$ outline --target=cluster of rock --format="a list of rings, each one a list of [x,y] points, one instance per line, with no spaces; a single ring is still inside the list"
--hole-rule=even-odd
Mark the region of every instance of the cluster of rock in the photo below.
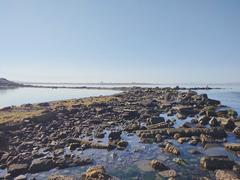
[[[188,143],[194,146],[198,144],[205,145],[211,143],[225,143],[228,132],[234,132],[238,138],[240,135],[240,128],[235,124],[237,116],[236,111],[221,109],[220,101],[209,99],[206,94],[200,95],[193,91],[179,91],[175,88],[133,88],[125,92],[112,96],[111,100],[99,102],[98,101],[88,104],[79,104],[69,107],[60,106],[53,108],[47,103],[37,105],[46,108],[45,116],[22,120],[22,122],[6,124],[0,126],[0,138],[1,142],[0,153],[0,166],[8,170],[8,176],[15,177],[28,172],[33,173],[43,171],[47,171],[53,168],[63,168],[91,164],[94,160],[87,157],[80,157],[65,153],[67,147],[71,151],[80,150],[82,151],[89,148],[104,149],[112,150],[116,148],[123,151],[128,146],[128,142],[122,139],[122,130],[131,133],[136,133],[143,143],[153,142],[160,143],[164,151],[179,156],[182,152],[172,143],[164,140],[175,139],[179,144]],[[234,167],[235,163],[223,157],[204,157],[201,160],[202,167],[208,169],[225,169],[225,165],[232,168]],[[174,116],[181,120],[191,116],[192,121],[184,123],[181,127],[174,127],[175,122],[158,116],[165,113],[170,116]],[[226,149],[235,151],[239,151],[239,144],[226,145]],[[154,169],[163,168],[163,166],[156,161],[153,166]],[[104,175],[105,171],[100,168],[97,174]],[[108,138],[108,143],[102,143],[102,138]],[[106,130],[110,132],[106,134]]]

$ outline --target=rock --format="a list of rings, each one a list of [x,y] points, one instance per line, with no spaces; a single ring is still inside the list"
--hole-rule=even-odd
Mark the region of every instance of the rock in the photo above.
[[[47,102],[43,102],[45,103],[39,103],[38,105],[43,107],[47,107],[51,105]]]
[[[181,158],[173,158],[173,162],[174,162],[179,165],[184,165],[185,164],[186,165],[187,164],[185,160]]]
[[[198,112],[195,110],[194,109],[192,106],[187,106],[179,105],[179,106],[172,108],[175,110],[179,113],[185,116],[193,116],[197,114]]]
[[[140,115],[138,111],[132,110],[127,110],[123,112],[122,117],[122,118],[126,120],[130,120],[134,119],[139,118]]]
[[[76,149],[81,147],[81,144],[77,143],[71,143],[69,146],[69,148],[71,151],[76,150]]]
[[[236,137],[240,138],[240,127],[236,127],[233,131],[233,132],[236,136]]]
[[[125,128],[124,130],[128,132],[132,132],[140,129],[142,127],[138,124],[136,123],[132,123],[130,124],[126,127]]]
[[[182,127],[187,128],[191,128],[192,127],[192,123],[188,122],[185,122],[182,126]]]
[[[230,160],[229,160],[227,156],[206,156],[208,157],[203,157],[200,159],[200,163],[201,167],[202,167],[209,170],[224,169],[232,169],[234,164],[235,164],[234,161]]]
[[[94,136],[96,137],[94,138],[104,138],[105,134],[105,133],[97,131]]]
[[[207,103],[209,106],[217,106],[221,104],[221,102],[217,100],[209,99],[208,98]]]
[[[198,122],[203,125],[207,125],[208,124],[210,119],[208,119],[210,118],[205,115],[202,116],[198,118]]]
[[[158,173],[159,175],[165,178],[173,178],[177,176],[177,174],[175,170],[164,170],[166,171],[162,171]]]
[[[238,174],[240,174],[240,164],[238,163],[236,163],[233,167],[233,171]]]
[[[108,137],[109,139],[114,140],[121,139],[121,137],[122,131],[111,131]]]
[[[147,119],[147,124],[153,125],[151,124],[157,124],[165,121],[166,120],[162,117],[156,116],[152,117]]]
[[[149,125],[148,124],[147,129],[157,129],[166,128],[171,126],[171,124],[166,122],[162,122],[160,123],[155,124],[151,125]]]
[[[215,176],[216,180],[239,180],[239,176],[232,171],[221,170],[217,170]]]
[[[238,114],[235,110],[229,109],[225,110],[221,110],[216,113],[218,117],[228,118],[232,118],[231,117],[235,118],[239,115]]]
[[[188,140],[188,138],[182,137],[177,139],[178,143],[182,144]]]
[[[117,144],[118,147],[122,148],[126,148],[128,146],[128,142],[126,141],[120,140]]]
[[[213,127],[219,126],[220,124],[216,118],[214,117],[212,117],[209,122],[209,125]]]
[[[34,159],[31,164],[29,170],[31,171],[29,172],[35,173],[43,171],[47,171],[52,169],[53,167],[54,169],[54,164],[52,159],[45,158],[43,159]]]
[[[157,143],[162,142],[164,138],[159,134],[158,133],[155,137],[155,142]]]
[[[178,148],[173,145],[169,143],[167,143],[164,149],[165,152],[171,153],[176,155],[180,155],[180,152]]]
[[[96,179],[103,180],[110,180],[112,179],[111,176],[107,175],[106,172],[105,168],[103,166],[97,165],[98,166],[90,167],[83,175],[82,173],[81,179],[84,180],[91,180],[95,179],[98,180]]]
[[[195,118],[194,117],[191,121],[192,124],[197,124],[198,122],[199,121]]]
[[[234,118],[236,118],[238,115],[237,111],[233,110],[234,109],[229,109],[228,112],[228,116]]]
[[[29,165],[27,164],[12,164],[10,165],[9,165],[7,169],[9,171],[7,172],[11,174],[11,176],[15,177],[19,175],[27,173]]]
[[[176,114],[176,118],[181,120],[186,119],[186,116],[184,114],[178,113]]]
[[[25,175],[20,175],[15,178],[13,179],[16,180],[27,180],[27,176]]]
[[[150,162],[150,166],[154,169],[160,171],[168,170],[169,168],[159,161],[157,160],[153,160]]]
[[[240,143],[227,143],[223,145],[225,146],[225,148],[229,150],[236,151],[240,151]]]
[[[8,137],[7,139],[8,136],[2,131],[0,131],[0,141],[1,143],[0,150],[6,150],[8,145]]]
[[[227,130],[231,131],[234,130],[236,126],[234,122],[231,118],[217,118],[218,121],[220,121],[222,127]]]
[[[192,140],[191,140],[188,142],[189,144],[194,146],[198,144],[198,140],[194,139]]]
[[[56,175],[52,175],[48,177],[48,180],[76,180],[78,179],[72,176],[70,176]]]
[[[214,137],[215,138],[222,139],[220,138],[225,138],[227,135],[223,128],[187,128],[183,128],[179,127],[181,128],[167,128],[152,130],[147,130],[139,131],[138,130],[137,135],[141,137],[145,136],[146,137],[150,137],[155,138],[153,137],[157,134],[166,135],[173,137],[175,134],[179,134],[179,137],[184,137],[199,136],[202,134],[203,134]]]

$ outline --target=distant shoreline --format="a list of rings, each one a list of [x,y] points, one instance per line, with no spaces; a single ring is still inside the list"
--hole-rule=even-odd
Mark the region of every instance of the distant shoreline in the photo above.
[[[110,90],[125,91],[129,89],[136,88],[140,88],[141,86],[140,84],[132,86],[126,87],[127,86],[115,87],[104,87],[92,86],[94,87],[88,86],[49,86],[35,85],[31,85],[19,84],[21,85],[11,86],[0,86],[0,89],[7,89],[24,88],[38,88],[55,89],[78,89],[101,90]],[[181,87],[177,86],[173,88],[179,90],[207,90],[220,89],[224,89],[222,88],[217,88],[219,87],[214,88],[210,87],[191,87],[189,88],[185,87]],[[167,87],[160,87],[163,88],[171,88],[166,86]],[[158,88],[157,85],[156,88]],[[144,85],[146,85],[145,83]]]

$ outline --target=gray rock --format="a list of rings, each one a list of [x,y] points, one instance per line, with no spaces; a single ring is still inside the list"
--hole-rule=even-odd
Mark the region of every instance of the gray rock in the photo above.
[[[24,174],[28,172],[28,169],[29,165],[27,164],[13,164],[9,165],[7,169],[9,171],[7,172],[11,174],[11,176],[15,177],[19,175]]]
[[[234,164],[235,164],[234,161],[230,160],[227,156],[206,156],[208,157],[203,157],[200,159],[200,163],[201,167],[202,167],[209,170],[224,169],[232,169]]]
[[[35,173],[43,171],[47,171],[52,169],[53,167],[54,169],[54,164],[52,159],[48,158],[44,158],[42,159],[34,159],[31,164],[29,170],[31,171],[29,172]]]

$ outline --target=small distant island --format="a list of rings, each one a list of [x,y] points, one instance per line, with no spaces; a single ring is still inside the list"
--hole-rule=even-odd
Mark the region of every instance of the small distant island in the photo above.
[[[0,78],[0,89],[9,88],[13,88],[22,87],[25,85],[11,81],[8,80],[4,78]]]

